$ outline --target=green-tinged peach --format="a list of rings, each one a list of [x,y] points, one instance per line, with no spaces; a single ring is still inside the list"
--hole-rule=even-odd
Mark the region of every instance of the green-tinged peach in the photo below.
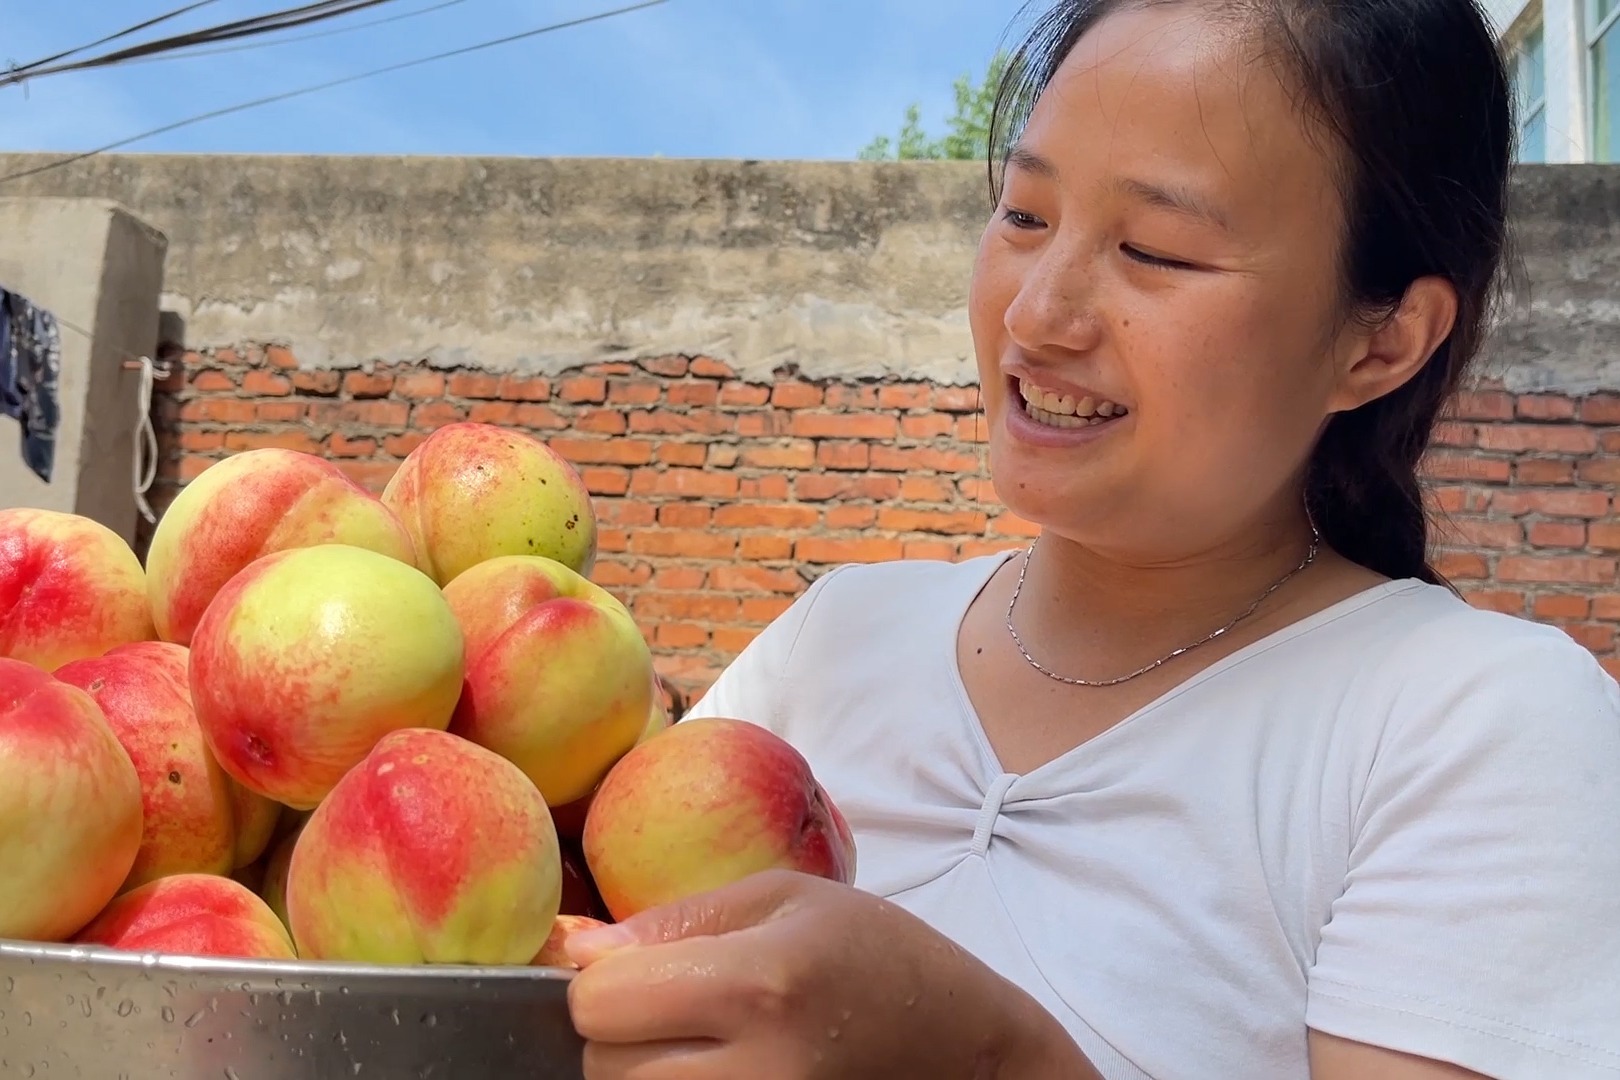
[[[460,629],[442,593],[421,571],[401,561],[351,545],[319,545],[274,553],[255,561],[229,581],[206,611],[192,643],[189,679],[197,716],[210,748],[227,773],[250,790],[297,809],[310,809],[389,732],[406,728],[446,728],[462,690],[464,646]]]
[[[609,912],[618,922],[651,908],[727,885],[764,870],[789,869],[849,884],[855,879],[856,851],[849,827],[801,754],[779,736],[755,724],[728,718],[684,720],[636,747],[615,765],[591,801],[582,843],[590,873]]]
[[[287,875],[286,909],[300,955],[309,959],[398,964],[526,965],[544,944],[561,903],[559,844],[541,794],[521,771],[500,756],[448,733],[423,729],[391,733],[338,784],[310,817],[294,848]]]
[[[590,574],[597,554],[597,523],[588,491],[575,467],[544,443],[528,434],[482,423],[456,423],[438,429],[408,455],[385,487],[382,498],[409,530],[424,570],[443,586],[475,564],[504,555],[539,555],[555,560],[582,574]]]
[[[94,701],[87,693],[30,664],[0,657],[0,938],[61,942],[77,932],[116,895],[135,861],[142,839],[142,795],[139,774]]]
[[[468,646],[466,685],[450,730],[502,755],[522,768],[553,807],[585,797],[648,728],[653,707],[652,655],[631,614],[612,595],[555,560],[532,556],[504,556],[472,566],[443,589],[463,630]]]
[[[225,874],[251,863],[262,850],[279,809],[276,803],[242,788],[224,772],[209,749],[195,715],[188,680],[188,650],[181,645],[154,641],[119,646],[101,657],[68,663],[56,672],[57,677],[86,691],[96,702],[140,775],[143,804],[143,834],[140,850],[123,888],[129,889],[166,875],[191,872]]]
[[[122,538],[100,522],[80,515],[40,509],[0,509],[0,657],[22,660],[50,672],[73,660],[98,656],[119,645],[156,637],[147,600],[147,580],[138,558]]]
[[[231,779],[230,785],[236,840],[233,865],[239,868],[261,860],[267,851],[281,820],[281,814],[289,808],[250,789]]]
[[[76,943],[122,950],[174,955],[289,961],[297,957],[287,930],[263,901],[245,886],[231,878],[208,874],[179,874],[157,879],[119,896],[75,937]]]
[[[147,557],[147,581],[152,615],[161,638],[187,645],[211,599],[236,573],[260,557],[276,552],[322,544],[344,544],[366,549],[416,566],[416,550],[406,529],[380,500],[346,476],[335,464],[310,454],[277,447],[240,452],[210,466],[183,488],[157,524]]]

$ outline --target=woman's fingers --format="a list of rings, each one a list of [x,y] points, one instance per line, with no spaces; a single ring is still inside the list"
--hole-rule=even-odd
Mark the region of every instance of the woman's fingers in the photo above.
[[[648,946],[696,937],[716,936],[748,928],[770,919],[803,883],[798,875],[780,872],[764,872],[712,891],[706,892],[639,914],[615,924],[570,935],[565,946],[571,959],[582,968],[591,966],[612,953],[631,946]]]
[[[745,1075],[724,1069],[725,1044],[709,1041],[691,1041],[678,1043],[632,1044],[588,1043],[584,1051],[583,1068],[585,1080],[714,1080],[721,1077]]]
[[[585,1039],[607,1043],[620,1043],[732,1037],[741,1027],[761,1019],[786,1022],[793,987],[774,951],[764,949],[745,932],[720,938],[704,938],[631,948],[605,956],[577,975],[570,986],[569,997],[574,1026]]]

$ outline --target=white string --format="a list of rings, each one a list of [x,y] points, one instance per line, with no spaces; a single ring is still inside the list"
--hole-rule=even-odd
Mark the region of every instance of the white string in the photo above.
[[[157,366],[149,356],[136,357],[115,346],[113,351],[123,358],[123,366],[127,369],[140,368],[140,377],[137,390],[137,420],[133,435],[134,451],[132,458],[132,491],[138,511],[149,524],[156,524],[157,518],[145,495],[155,481],[160,452],[150,414],[156,379],[169,377],[172,369],[168,362]],[[53,315],[58,325],[81,335],[93,346],[97,339],[92,332],[58,315]]]
[[[155,479],[158,462],[158,447],[154,427],[151,420],[152,399],[156,375],[152,359],[143,355],[138,360],[140,367],[140,379],[137,394],[137,423],[134,435],[135,446],[132,461],[134,499],[141,515],[150,524],[155,524],[157,519],[145,496]]]

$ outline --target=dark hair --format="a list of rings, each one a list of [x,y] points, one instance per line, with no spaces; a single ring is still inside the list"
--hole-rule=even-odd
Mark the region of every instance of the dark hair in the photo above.
[[[1428,561],[1429,526],[1418,471],[1440,411],[1462,382],[1486,332],[1507,241],[1508,184],[1514,143],[1510,89],[1504,63],[1486,17],[1473,0],[1206,0],[1224,15],[1254,18],[1303,95],[1309,118],[1337,142],[1346,220],[1342,270],[1348,312],[1375,323],[1393,313],[1414,280],[1434,274],[1450,280],[1460,300],[1454,329],[1420,371],[1396,391],[1329,420],[1309,464],[1305,498],[1325,541],[1347,558],[1390,577],[1443,581]],[[1116,8],[1201,0],[1056,0],[1009,58],[995,101],[989,140],[992,194],[999,199],[999,170],[1036,101],[1083,34]]]

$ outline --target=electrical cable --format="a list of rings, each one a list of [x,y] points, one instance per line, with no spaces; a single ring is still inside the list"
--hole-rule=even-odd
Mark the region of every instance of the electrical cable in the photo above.
[[[139,32],[217,2],[217,0],[196,0],[196,2],[147,20],[82,46],[61,52],[26,65],[11,65],[9,69],[11,73],[26,73],[34,69],[49,65]]]
[[[371,78],[477,52],[558,31],[592,23],[662,5],[669,0],[644,0],[640,3],[556,23],[424,57],[393,64],[380,68],[214,110],[143,132],[91,150],[65,156],[54,161],[0,177],[0,184],[27,178],[75,163],[140,141],[199,123],[270,104],[274,104]]]
[[[396,0],[316,0],[305,5],[144,43],[87,59],[43,66],[39,62],[10,70],[0,76],[0,87],[52,75],[111,66],[133,59],[216,42],[261,35],[346,15]]]
[[[419,17],[462,4],[468,0],[443,0],[433,5],[349,26],[266,41],[133,58],[123,62],[124,66],[161,62],[173,59],[188,59],[232,54],[328,38]]]

